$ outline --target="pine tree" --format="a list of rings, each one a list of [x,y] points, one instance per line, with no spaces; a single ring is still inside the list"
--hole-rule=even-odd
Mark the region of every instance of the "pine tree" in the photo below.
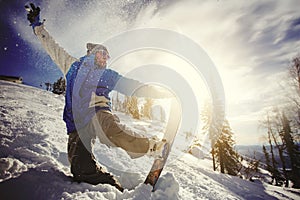
[[[266,165],[266,170],[267,170],[272,173],[273,169],[272,171],[272,167],[269,154],[264,144],[263,147],[263,152],[265,157]]]
[[[65,93],[66,89],[66,84],[65,79],[62,78],[64,77],[60,77],[57,81],[53,83],[53,87],[52,92],[56,94],[61,94]]]
[[[293,138],[291,133],[292,133],[289,120],[288,120],[286,116],[283,111],[281,121],[282,119],[282,128],[283,126],[282,136],[285,143],[287,152],[289,156],[292,169],[292,173],[291,180],[292,180],[294,184],[293,187],[296,188],[300,188],[300,178],[299,180],[300,174],[300,160],[299,152],[297,147],[294,143]]]
[[[138,105],[138,98],[134,96],[131,97],[127,96],[126,97],[126,98],[124,102],[125,104],[126,112],[127,114],[131,114],[134,119],[140,119],[140,115]]]
[[[266,165],[266,170],[267,170],[271,173],[272,177],[272,183],[275,180],[276,185],[279,185],[280,175],[280,173],[276,167],[276,165],[275,164],[273,158],[271,162],[270,156],[265,146],[263,144],[263,152],[265,157],[266,163],[267,167]],[[272,150],[272,147],[271,148]],[[273,152],[272,153],[273,155]]]
[[[143,108],[141,112],[143,117],[150,119],[151,119],[151,111],[153,104],[154,100],[153,102],[153,99],[149,98],[147,98],[146,97],[145,102],[143,106]]]
[[[222,103],[214,103],[218,105],[213,105],[211,101],[206,101],[203,108],[202,107],[201,116],[201,120],[203,124],[202,130],[202,134],[203,134],[205,138],[207,134],[207,138],[211,141],[204,141],[206,142],[210,142],[210,147],[205,147],[207,148],[211,148],[211,152],[213,164],[213,170],[216,171],[217,169],[217,162],[216,158],[218,151],[215,150],[215,145],[219,138],[222,131],[223,122],[222,118],[223,117],[219,114],[222,113],[223,107],[219,105]],[[212,108],[215,106],[217,108]],[[206,146],[205,143],[204,146]]]
[[[212,111],[212,103],[208,101],[205,101],[204,105],[201,112],[201,120],[203,124],[202,130],[202,134],[204,135],[209,134],[209,137],[211,145],[211,152],[213,164],[213,169],[215,172],[217,168],[216,166],[215,153],[214,144],[217,139],[216,140],[216,136],[219,134],[216,134],[216,129],[211,128],[212,124],[212,116],[213,118]]]
[[[219,138],[214,146],[214,152],[216,160],[220,167],[220,172],[223,173],[227,173],[231,175],[237,175],[239,171],[240,167],[239,157],[238,153],[234,150],[234,147],[233,147],[235,143],[232,137],[233,137],[233,133],[227,120],[225,120],[223,125],[222,132]]]
[[[126,114],[129,114],[129,97],[127,96],[125,96],[125,99],[123,103],[123,109]]]
[[[48,91],[52,91],[53,84],[52,84],[48,82],[43,83],[45,84],[47,92]]]
[[[209,117],[210,122],[209,133],[209,139],[211,140],[211,144],[212,152],[211,150],[213,161],[213,167],[215,171],[217,168],[216,164],[217,160],[216,160],[215,156],[218,155],[215,149],[216,144],[219,139],[220,139],[220,135],[224,134],[223,133],[223,128],[225,123],[226,125],[226,121],[224,115],[224,106],[222,103],[222,99],[220,99],[216,98],[215,103],[214,101],[210,111],[212,114],[210,118]]]

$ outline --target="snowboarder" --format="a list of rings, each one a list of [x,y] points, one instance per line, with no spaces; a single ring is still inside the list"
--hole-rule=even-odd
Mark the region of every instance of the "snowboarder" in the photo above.
[[[30,7],[26,5],[25,7],[28,12],[27,17],[35,34],[48,54],[59,67],[66,77],[67,83],[63,118],[66,124],[67,130],[69,136],[68,143],[68,157],[71,167],[71,172],[75,181],[80,182],[86,182],[92,184],[109,184],[114,186],[121,191],[124,191],[119,182],[109,173],[104,170],[96,161],[92,151],[94,141],[97,136],[103,144],[110,146],[115,146],[123,148],[129,154],[131,158],[136,158],[145,155],[149,155],[156,156],[162,154],[162,148],[165,144],[165,140],[159,140],[155,138],[138,137],[132,132],[125,129],[111,112],[111,104],[109,94],[112,90],[116,90],[126,95],[132,94],[132,88],[141,88],[138,93],[142,96],[153,98],[168,98],[172,95],[154,87],[146,86],[139,82],[125,77],[113,70],[107,68],[107,62],[110,57],[109,53],[106,47],[100,44],[87,43],[87,54],[79,59],[77,59],[68,54],[63,48],[59,46],[44,27],[44,21],[40,21],[40,8],[31,3]]]

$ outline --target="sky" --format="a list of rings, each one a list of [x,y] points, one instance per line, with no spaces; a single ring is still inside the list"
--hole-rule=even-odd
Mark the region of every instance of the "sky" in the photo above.
[[[198,1],[194,0],[182,1],[166,1],[162,0],[150,1],[115,1],[109,0],[98,1],[94,0],[86,2],[78,1],[71,1],[45,0],[38,3],[41,8],[41,18],[46,19],[45,25],[56,41],[75,57],[79,57],[85,54],[85,42],[96,42],[100,43],[115,35],[132,29],[152,27],[173,30],[188,37],[203,48],[215,65],[221,78],[224,87],[226,107],[226,116],[233,130],[237,144],[261,144],[265,142],[262,137],[265,133],[259,126],[259,121],[267,108],[280,104],[277,97],[284,92],[280,86],[280,82],[284,79],[291,59],[300,53],[300,15],[297,10],[300,1],[294,0],[281,1],[277,0],[260,1],[256,0],[247,2],[232,0]],[[53,82],[63,75],[43,50],[33,33],[27,21],[24,6],[27,1],[0,1],[1,16],[0,53],[1,58],[0,75],[22,76],[25,83],[38,87],[42,82]],[[125,63],[131,65],[135,65],[142,62],[128,58]],[[192,89],[199,92],[203,89],[196,84],[192,84]],[[184,79],[190,79],[188,74]],[[125,68],[119,67],[120,72]],[[184,66],[180,70],[185,71]],[[159,59],[154,59],[159,63]]]

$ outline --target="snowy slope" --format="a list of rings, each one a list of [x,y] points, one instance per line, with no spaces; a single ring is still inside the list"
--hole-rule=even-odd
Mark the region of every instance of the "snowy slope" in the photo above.
[[[115,148],[108,148],[102,144],[96,143],[95,153],[98,160],[110,171],[115,174],[126,189],[123,194],[107,184],[94,186],[83,183],[78,184],[71,181],[66,153],[67,143],[66,131],[62,116],[64,101],[64,97],[32,87],[0,81],[0,115],[1,119],[0,124],[0,199],[139,199],[242,199],[300,199],[299,190],[289,190],[271,186],[261,182],[251,182],[227,175],[211,171],[211,159],[198,159],[175,148],[172,152],[171,157],[159,180],[156,192],[151,193],[151,187],[143,184],[145,177],[151,166],[152,159],[146,156],[135,160],[130,159],[123,150]],[[128,124],[140,134],[157,134],[164,129],[159,122],[141,121],[133,120],[121,113],[116,113],[124,123]]]

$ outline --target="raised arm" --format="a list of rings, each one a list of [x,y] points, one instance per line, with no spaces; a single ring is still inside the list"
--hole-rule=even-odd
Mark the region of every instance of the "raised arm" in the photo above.
[[[149,98],[153,98],[157,99],[164,98],[170,98],[174,97],[172,93],[169,91],[160,87],[151,85],[145,84],[136,80],[131,79],[123,76],[120,76],[118,81],[114,89],[119,92],[128,96],[144,97]]]
[[[76,61],[77,59],[73,57],[63,48],[55,41],[44,27],[44,25],[39,25],[41,26],[37,26],[33,29],[36,35],[40,41],[43,47],[54,62],[56,63],[63,73],[65,75],[68,71],[72,63]]]
[[[68,54],[65,49],[60,46],[59,45],[48,32],[45,28],[43,22],[40,21],[40,8],[31,3],[31,5],[30,3],[31,9],[29,6],[25,6],[26,10],[28,11],[27,18],[29,20],[30,24],[32,27],[36,36],[37,36],[41,43],[43,47],[51,58],[61,70],[62,71],[64,75],[68,72],[69,68],[73,62],[75,62],[77,59]]]

